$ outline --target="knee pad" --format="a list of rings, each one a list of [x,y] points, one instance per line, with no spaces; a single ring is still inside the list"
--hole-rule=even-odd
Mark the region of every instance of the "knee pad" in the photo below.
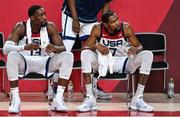
[[[146,51],[143,51],[142,59],[141,63],[142,62],[140,69],[140,73],[148,75],[150,74],[151,67],[153,60],[153,53],[150,51],[144,50]]]
[[[81,53],[81,58],[82,72],[85,73],[91,73],[92,69],[92,63],[94,60],[95,59],[96,59],[93,54],[93,51],[89,50],[83,50]]]
[[[60,55],[62,56],[58,56],[60,57],[62,61],[61,60],[62,63],[59,69],[59,78],[66,79],[67,81],[70,77],[72,71],[73,65],[74,57],[72,53],[73,52],[66,52],[68,51],[64,52]],[[62,58],[63,56],[63,60]]]
[[[18,71],[19,63],[23,61],[23,59],[19,53],[14,51],[10,52],[9,52],[7,57],[7,61],[6,65],[8,78],[10,81],[18,80]]]
[[[19,53],[20,52],[13,51],[11,52],[9,52],[7,56],[7,61],[19,62],[17,61],[20,60],[21,56]]]
[[[83,50],[81,53],[81,61],[89,61],[90,59],[89,55],[90,57],[90,53],[92,53],[92,51],[90,50]]]
[[[63,52],[59,54],[58,55],[57,60],[61,60],[60,59],[65,62],[72,63],[73,63],[74,59],[74,56],[72,52],[66,51],[64,52]],[[63,60],[62,58],[63,56]]]
[[[74,56],[72,52],[71,52],[65,51],[67,52],[64,52],[67,58],[65,60],[69,62],[73,62],[74,60]]]
[[[144,60],[148,62],[152,62],[153,60],[153,53],[151,51],[145,50],[143,52],[142,50]]]

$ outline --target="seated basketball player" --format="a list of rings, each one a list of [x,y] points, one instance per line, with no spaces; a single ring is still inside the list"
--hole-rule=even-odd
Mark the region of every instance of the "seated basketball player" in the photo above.
[[[72,70],[73,60],[73,54],[70,52],[66,52],[62,40],[59,35],[56,26],[52,22],[48,22],[46,18],[46,13],[43,7],[36,5],[32,5],[28,10],[28,14],[29,18],[27,21],[19,22],[15,25],[10,34],[7,41],[5,43],[3,50],[6,55],[7,53],[7,73],[10,83],[11,103],[9,109],[9,113],[18,113],[20,110],[21,101],[19,96],[18,81],[18,77],[19,75],[23,76],[29,73],[36,73],[41,74],[49,78],[55,71],[59,70],[59,79],[57,93],[53,101],[52,106],[52,110],[59,111],[67,111],[67,107],[64,105],[63,96],[64,91],[69,79]]]
[[[79,111],[84,111],[82,112],[95,110],[97,109],[96,100],[92,88],[91,76],[90,75],[92,71],[92,70],[97,71],[98,71],[99,64],[98,60],[98,56],[97,51],[98,52],[102,55],[108,55],[111,53],[114,59],[114,62],[112,66],[113,72],[126,73],[133,73],[139,66],[140,68],[140,74],[139,81],[136,93],[134,97],[132,99],[130,106],[131,109],[136,110],[148,112],[153,111],[153,107],[152,107],[145,102],[144,103],[143,96],[143,92],[150,72],[153,59],[153,55],[152,52],[144,50],[142,46],[136,37],[133,30],[129,24],[122,22],[119,21],[118,17],[115,12],[109,11],[105,13],[101,16],[102,24],[98,24],[94,26],[91,32],[91,34],[87,41],[81,54],[82,70],[84,78],[86,81],[86,86],[87,96],[84,102],[78,108]]]

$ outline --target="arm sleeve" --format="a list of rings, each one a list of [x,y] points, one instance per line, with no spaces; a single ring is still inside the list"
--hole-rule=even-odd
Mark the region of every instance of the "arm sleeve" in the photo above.
[[[4,47],[3,48],[3,52],[6,56],[9,52],[14,51],[20,51],[24,50],[24,46],[26,45],[20,46],[18,46],[15,42],[11,41],[7,40],[9,41],[6,41]]]

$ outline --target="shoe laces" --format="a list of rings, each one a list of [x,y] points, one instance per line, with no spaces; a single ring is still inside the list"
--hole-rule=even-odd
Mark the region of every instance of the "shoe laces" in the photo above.
[[[142,106],[147,107],[148,106],[146,102],[144,101],[142,95],[140,98],[139,96],[139,100],[137,104],[138,106]]]
[[[91,98],[90,100],[87,96],[87,98],[85,98],[83,104],[81,105],[86,105],[91,106],[92,104]]]

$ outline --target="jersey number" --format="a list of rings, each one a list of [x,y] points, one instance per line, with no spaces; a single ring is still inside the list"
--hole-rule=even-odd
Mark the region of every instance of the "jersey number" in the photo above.
[[[31,55],[41,55],[41,48],[37,49],[39,50],[33,50],[31,51]]]
[[[116,48],[109,48],[112,53],[113,57],[114,56],[117,50]]]
[[[39,50],[35,50],[31,51],[32,54],[30,55],[41,55],[41,48],[37,49]],[[41,45],[40,39],[38,39],[34,38],[33,40],[32,38],[32,42],[38,45]]]

